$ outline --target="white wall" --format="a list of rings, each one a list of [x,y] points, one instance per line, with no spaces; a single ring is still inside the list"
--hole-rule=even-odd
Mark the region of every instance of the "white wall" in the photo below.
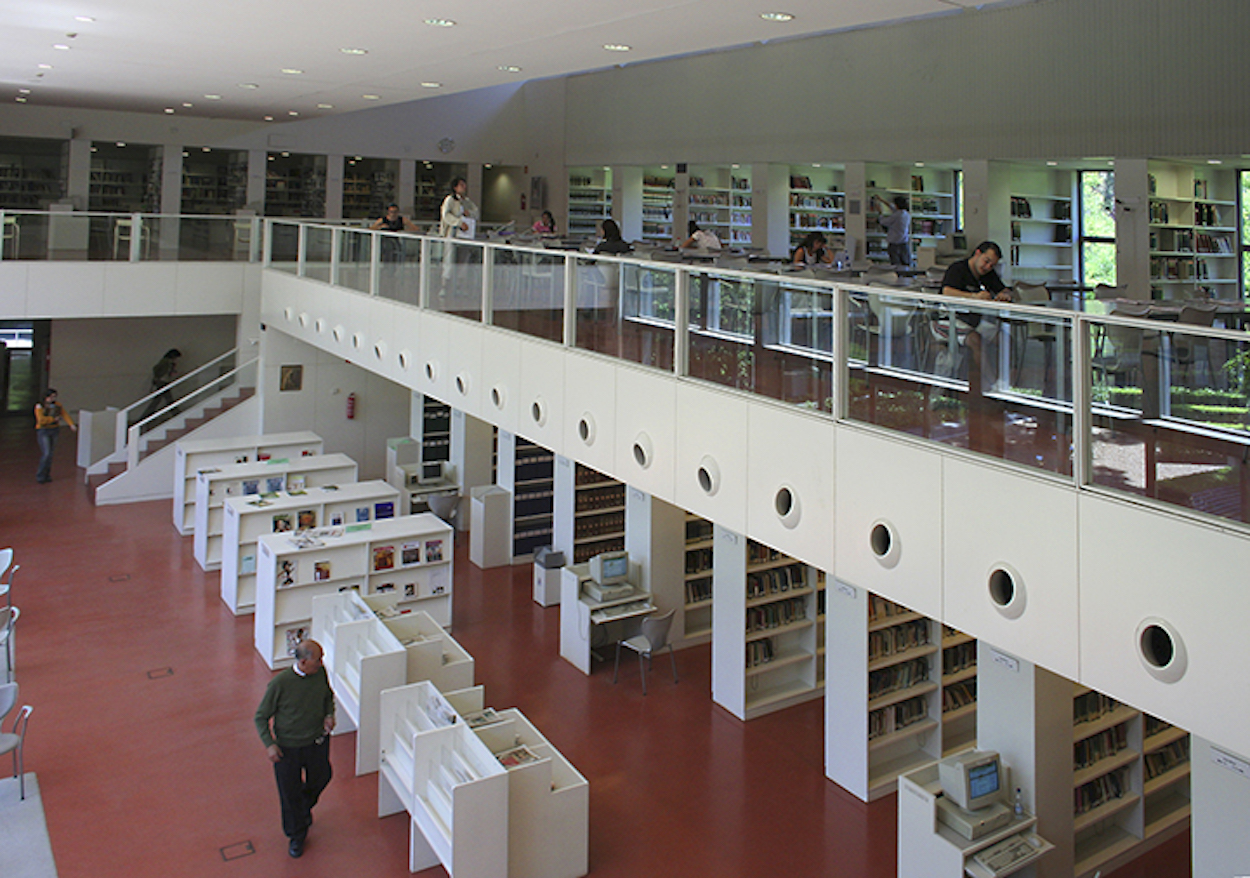
[[[49,385],[56,387],[65,403],[73,409],[100,410],[109,405],[121,408],[149,393],[152,367],[169,348],[177,347],[183,355],[178,367],[184,375],[235,346],[237,318],[233,315],[188,317],[152,317],[52,320]]]

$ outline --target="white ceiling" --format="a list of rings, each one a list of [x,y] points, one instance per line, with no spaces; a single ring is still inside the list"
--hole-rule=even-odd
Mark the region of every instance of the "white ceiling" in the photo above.
[[[0,7],[0,101],[26,100],[29,104],[159,112],[252,120],[306,118],[497,85],[723,48],[982,7],[957,0],[633,0],[627,3],[595,0],[405,0],[350,5],[342,0],[222,0],[192,3],[184,0],[5,0]],[[760,18],[771,10],[794,14],[793,21],[778,23]],[[426,19],[454,19],[454,27],[430,26]],[[630,45],[629,52],[606,51],[604,44]],[[344,48],[365,49],[368,54],[345,54]]]

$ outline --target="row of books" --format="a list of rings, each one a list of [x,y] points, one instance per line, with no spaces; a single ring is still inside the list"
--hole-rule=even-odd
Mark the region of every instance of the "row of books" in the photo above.
[[[593,542],[575,546],[574,551],[574,563],[578,564],[586,562],[596,554],[609,551],[619,551],[624,549],[624,537],[610,537]]]
[[[1172,724],[1148,714],[1143,714],[1144,736],[1149,738],[1155,735],[1173,728]]]
[[[569,180],[570,187],[589,187],[594,185],[592,178],[587,176],[574,175],[570,175]]]
[[[930,626],[928,620],[920,619],[891,627],[869,632],[868,644],[870,661],[885,657],[930,643]]]
[[[580,519],[575,522],[574,529],[574,538],[579,539],[623,532],[625,528],[625,514],[621,512],[610,512],[591,518]]]
[[[844,196],[840,193],[836,193],[828,195],[808,195],[800,193],[791,193],[789,199],[790,208],[814,208],[836,210],[842,209]]]
[[[740,208],[752,208],[752,196],[749,194],[735,194],[731,196],[731,202],[732,206]]]
[[[672,211],[670,207],[652,206],[643,205],[642,214],[644,219],[661,220],[670,220],[672,216]]]
[[[868,597],[868,621],[872,623],[880,619],[911,613],[912,611],[901,605],[871,593]]]
[[[882,669],[870,672],[868,676],[868,693],[870,698],[901,690],[929,680],[930,664],[925,656]]]
[[[685,573],[690,574],[699,573],[711,569],[713,565],[713,548],[709,546],[686,551],[685,562]]]
[[[651,175],[645,175],[643,181],[644,187],[663,188],[673,189],[675,185],[675,178],[671,177],[662,177]]]
[[[756,607],[746,608],[746,630],[748,634],[784,626],[805,619],[807,614],[805,599],[800,597],[776,602]]]
[[[1075,725],[1096,720],[1102,716],[1112,712],[1119,707],[1119,702],[1101,693],[1094,691],[1090,691],[1073,698],[1073,721]]]
[[[1201,226],[1221,226],[1218,208],[1212,204],[1195,204],[1195,215],[1194,224]]]
[[[1078,816],[1111,800],[1120,798],[1129,790],[1128,775],[1128,767],[1101,776],[1077,788],[1074,792],[1074,813]]]
[[[797,563],[788,566],[750,573],[747,578],[747,598],[758,598],[787,592],[792,588],[801,588],[805,584],[804,569],[801,564]]]
[[[780,552],[765,545],[753,541],[748,541],[747,554],[747,564],[767,563],[782,559],[784,556]]]
[[[1122,723],[1114,727],[1078,741],[1074,745],[1074,768],[1078,770],[1086,768],[1105,758],[1112,756],[1128,747],[1127,730],[1127,723]]]
[[[868,736],[869,740],[901,730],[926,718],[929,713],[924,695],[913,698],[870,712],[868,716]]]
[[[1189,738],[1185,737],[1173,742],[1165,747],[1147,754],[1144,758],[1145,774],[1147,780],[1155,778],[1180,765],[1188,762],[1190,757],[1189,746]]]
[[[399,555],[400,566],[406,566],[424,563],[436,563],[444,561],[444,541],[440,539],[424,540],[424,547],[420,541],[401,544]],[[392,545],[387,546],[377,546],[373,548],[373,571],[379,571],[394,568],[396,563],[396,548]]]
[[[709,576],[703,578],[692,580],[685,583],[686,603],[691,604],[703,602],[712,599],[713,590],[712,578]]]
[[[763,638],[763,639],[746,643],[746,665],[747,669],[771,662],[775,655],[775,648],[771,638]]]
[[[974,677],[943,688],[942,693],[942,708],[944,712],[961,708],[976,701],[976,681]]]
[[[713,532],[713,526],[712,522],[702,519],[695,519],[686,521],[686,543],[698,542],[712,538]]]
[[[691,193],[689,197],[689,204],[697,206],[729,206],[729,198],[727,193]]]
[[[579,491],[576,500],[576,511],[581,512],[607,508],[625,506],[625,491],[623,483],[609,486]]]
[[[957,673],[970,667],[975,667],[977,663],[977,641],[969,641],[943,650],[943,675],[949,675]]]
[[[844,218],[839,215],[822,215],[805,213],[792,214],[792,224],[794,228],[811,230],[844,231]]]
[[[575,467],[574,479],[577,486],[581,486],[601,483],[609,480],[607,476],[591,468],[578,464]]]

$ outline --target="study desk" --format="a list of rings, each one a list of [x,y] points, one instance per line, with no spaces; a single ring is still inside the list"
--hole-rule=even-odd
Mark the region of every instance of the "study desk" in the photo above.
[[[594,651],[609,646],[636,634],[642,619],[657,610],[650,593],[635,585],[631,594],[617,599],[596,602],[582,592],[581,586],[586,577],[586,564],[562,568],[561,586],[560,655],[586,674],[590,674],[593,658],[604,659]]]

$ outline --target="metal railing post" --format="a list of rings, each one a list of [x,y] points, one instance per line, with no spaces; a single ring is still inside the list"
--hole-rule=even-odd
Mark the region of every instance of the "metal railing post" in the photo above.
[[[1078,489],[1090,483],[1092,473],[1091,412],[1092,398],[1091,339],[1090,324],[1084,314],[1076,313],[1073,320],[1072,331],[1077,334],[1072,347],[1073,421],[1072,426],[1072,453],[1073,479]]]
[[[577,302],[578,298],[577,279],[577,259],[575,255],[566,253],[564,257],[563,342],[567,347],[577,347]]]
[[[143,219],[140,214],[135,213],[131,215],[131,234],[129,245],[128,261],[133,262],[139,262],[141,257],[141,244],[143,232]]]
[[[370,232],[370,274],[369,291],[370,295],[375,297],[380,294],[381,285],[380,281],[381,269],[381,251],[382,241],[381,234],[377,232]]]
[[[689,354],[690,350],[689,333],[689,323],[690,305],[689,300],[690,280],[688,271],[679,267],[675,273],[674,331],[674,373],[681,378],[689,374]]]
[[[496,251],[496,247],[490,244],[483,244],[482,249],[482,272],[481,297],[481,322],[487,325],[493,325],[494,303],[494,274],[493,270]]]
[[[300,222],[297,226],[297,276],[302,277],[306,275],[306,236],[307,225]]]

